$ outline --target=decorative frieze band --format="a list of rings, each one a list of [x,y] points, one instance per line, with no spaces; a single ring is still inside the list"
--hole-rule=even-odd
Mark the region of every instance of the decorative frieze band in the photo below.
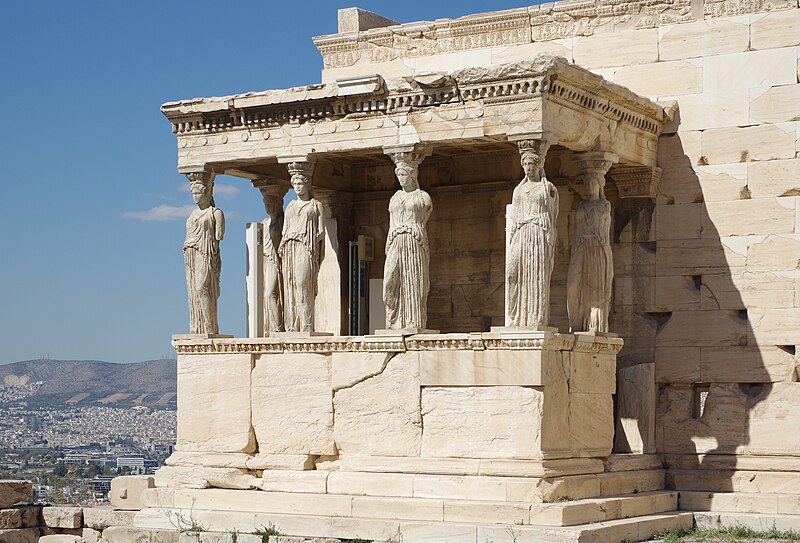
[[[179,355],[210,354],[258,354],[303,353],[364,352],[393,352],[447,350],[567,350],[597,353],[618,353],[623,347],[623,339],[611,337],[582,338],[578,340],[571,334],[534,333],[529,337],[504,337],[495,333],[445,334],[422,334],[403,338],[391,336],[350,336],[315,338],[260,338],[238,339],[173,339],[173,345]]]

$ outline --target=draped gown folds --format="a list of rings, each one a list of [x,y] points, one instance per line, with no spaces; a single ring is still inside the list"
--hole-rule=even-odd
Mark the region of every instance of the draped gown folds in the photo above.
[[[218,334],[217,306],[220,290],[221,260],[215,214],[216,208],[212,206],[203,209],[194,209],[186,221],[186,239],[183,245],[190,314],[190,332],[194,334]]]
[[[610,243],[611,205],[604,197],[594,200],[584,200],[577,207],[575,217],[575,233],[572,245],[567,283],[568,293],[568,311],[571,331],[584,331],[607,332],[612,293],[613,269],[612,249]]]
[[[543,178],[539,182],[527,180],[520,183],[513,191],[511,230],[507,275],[509,326],[538,328],[547,326],[549,311],[550,278],[553,266],[555,237],[555,221],[558,210],[558,194],[553,184]]]
[[[427,324],[427,298],[430,287],[429,270],[430,255],[426,224],[432,210],[432,201],[427,192],[418,189],[411,192],[397,191],[392,197],[389,204],[390,224],[387,240],[383,298],[386,308],[387,329],[424,329]]]
[[[313,321],[314,305],[317,289],[317,278],[323,251],[322,236],[318,220],[322,214],[321,204],[315,198],[307,201],[297,200],[290,202],[285,211],[282,237],[279,248],[284,294],[283,305],[285,331],[313,331]]]
[[[264,318],[265,334],[268,335],[272,332],[283,331],[284,327],[282,304],[281,273],[281,267],[278,252],[281,237],[282,223],[280,218],[268,217],[263,223],[263,272],[265,289],[264,290]]]

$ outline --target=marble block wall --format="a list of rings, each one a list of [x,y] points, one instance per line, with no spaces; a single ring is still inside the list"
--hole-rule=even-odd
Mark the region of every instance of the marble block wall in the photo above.
[[[567,334],[538,333],[540,337],[506,342],[495,334],[427,335],[421,339],[397,340],[363,350],[354,347],[351,338],[332,338],[309,347],[308,343],[259,339],[237,347],[237,340],[215,340],[194,347],[215,352],[178,355],[179,413],[177,451],[169,463],[176,465],[201,467],[245,469],[325,469],[343,458],[380,457],[435,459],[518,459],[531,460],[606,457],[613,445],[613,394],[615,390],[615,354],[622,342],[613,338],[580,338]],[[182,340],[186,349],[193,340]]]

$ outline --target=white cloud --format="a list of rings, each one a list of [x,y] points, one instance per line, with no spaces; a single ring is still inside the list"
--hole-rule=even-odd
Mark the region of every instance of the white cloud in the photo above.
[[[128,219],[134,219],[144,221],[162,221],[185,220],[196,207],[193,205],[178,206],[164,205],[160,205],[145,211],[130,211],[123,213],[122,217]]]

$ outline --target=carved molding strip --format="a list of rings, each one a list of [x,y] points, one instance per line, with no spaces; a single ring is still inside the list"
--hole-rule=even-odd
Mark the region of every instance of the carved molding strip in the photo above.
[[[572,334],[549,334],[545,337],[515,338],[504,338],[492,333],[474,333],[470,334],[445,334],[409,336],[403,339],[391,337],[383,339],[378,336],[313,338],[283,339],[262,338],[242,340],[236,339],[204,339],[200,340],[182,339],[173,340],[173,345],[179,355],[212,354],[254,354],[309,353],[326,354],[336,352],[393,352],[447,350],[571,350],[596,353],[618,353],[623,347],[623,339],[599,337],[591,339],[581,338],[578,342]]]

